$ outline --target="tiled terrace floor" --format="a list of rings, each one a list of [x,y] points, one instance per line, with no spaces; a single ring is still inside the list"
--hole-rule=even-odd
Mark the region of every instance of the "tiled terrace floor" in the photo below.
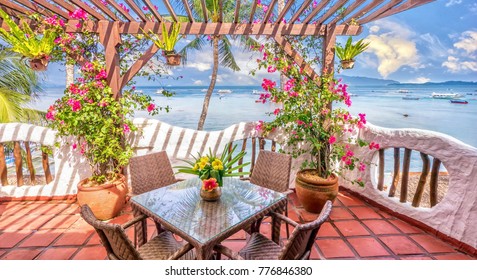
[[[342,191],[335,202],[329,221],[324,224],[318,233],[311,257],[313,259],[400,259],[411,260],[418,259],[431,260],[474,259],[435,237],[405,222],[369,205],[348,193]],[[78,206],[72,201],[28,202],[0,202],[0,259],[22,260],[47,259],[62,260],[66,259],[81,260],[106,259],[106,253],[93,229],[80,216]],[[316,218],[316,215],[304,211],[298,204],[296,197],[291,195],[289,215],[292,219],[301,222]],[[242,231],[227,239],[223,244],[235,250],[239,249],[245,244],[246,234]],[[130,210],[126,209],[124,214],[111,221],[123,223],[131,218]],[[150,235],[155,234],[152,221],[148,227]],[[267,233],[268,225],[263,225],[262,232]]]

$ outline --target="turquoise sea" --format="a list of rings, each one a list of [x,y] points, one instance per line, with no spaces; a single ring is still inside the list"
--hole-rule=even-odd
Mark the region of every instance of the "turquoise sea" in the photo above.
[[[477,86],[455,86],[451,87],[439,85],[420,85],[406,86],[402,85],[370,86],[349,86],[349,92],[353,94],[352,99],[352,105],[349,109],[352,114],[365,113],[369,122],[379,126],[391,128],[415,128],[431,130],[447,134],[456,138],[467,144],[477,147]],[[241,121],[251,121],[266,120],[270,118],[265,112],[271,112],[274,108],[272,104],[255,103],[259,96],[252,94],[253,90],[261,91],[261,87],[241,86],[218,86],[215,90],[211,101],[205,126],[205,130],[220,130]],[[206,87],[189,86],[173,87],[166,87],[166,89],[175,92],[175,96],[167,98],[156,93],[161,87],[140,87],[136,88],[146,94],[152,95],[157,104],[162,106],[169,105],[172,110],[168,113],[163,112],[153,117],[168,123],[183,127],[195,129],[201,112],[203,99]],[[32,106],[32,107],[44,110],[64,93],[62,88],[48,88]],[[430,96],[433,92],[444,93],[460,93],[469,104],[453,104],[448,100],[431,98]],[[137,112],[136,117],[148,117],[147,112]],[[419,100],[403,100],[405,96],[417,97]],[[219,94],[218,90],[229,90],[232,92]]]

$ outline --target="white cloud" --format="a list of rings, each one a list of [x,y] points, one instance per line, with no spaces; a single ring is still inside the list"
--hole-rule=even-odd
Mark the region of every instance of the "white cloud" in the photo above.
[[[453,6],[454,5],[458,5],[462,3],[462,0],[450,0],[444,5],[447,7]]]
[[[458,58],[453,56],[449,56],[447,60],[443,64],[442,62],[442,66],[447,67],[450,72],[455,73],[468,70],[473,71],[477,71],[477,62],[475,61],[462,61]]]
[[[432,55],[432,58],[441,57],[446,57],[448,52],[447,49],[439,39],[436,35],[432,35],[432,34],[427,33],[425,34],[420,35],[420,40],[424,41],[425,47],[429,50]]]
[[[418,77],[414,79],[407,81],[410,83],[425,83],[431,81],[431,79],[430,78],[422,77]]]
[[[194,85],[203,85],[204,84],[202,80],[198,80],[192,79]]]
[[[189,63],[185,66],[188,68],[193,68],[201,72],[207,71],[212,69],[212,63],[194,62],[196,63]]]
[[[461,40],[454,44],[454,47],[465,50],[468,54],[470,54],[477,51],[477,32],[475,31],[466,31],[465,32],[464,31],[459,39]]]
[[[378,71],[381,76],[385,78],[402,67],[408,66],[416,69],[420,67],[420,60],[414,38],[417,35],[410,28],[402,24],[388,20],[380,20],[376,25],[371,27],[375,31],[380,33],[370,34],[366,39],[371,42],[366,52],[374,54],[378,59]]]

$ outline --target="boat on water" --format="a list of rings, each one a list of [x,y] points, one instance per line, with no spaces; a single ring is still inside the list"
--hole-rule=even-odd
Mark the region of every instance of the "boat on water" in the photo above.
[[[253,95],[260,95],[265,94],[268,92],[264,91],[254,90],[252,92]]]
[[[399,93],[409,93],[412,91],[402,89],[397,91]]]
[[[461,97],[461,95],[457,93],[439,93],[433,92],[431,95],[432,98],[437,99],[453,99]]]
[[[467,100],[457,99],[453,99],[455,100],[450,100],[451,103],[458,104],[468,104],[468,101]]]
[[[207,92],[209,90],[207,89],[202,89],[201,92]]]
[[[401,98],[404,100],[418,100],[421,98],[417,97],[409,96],[405,96]]]
[[[226,89],[220,89],[222,90],[218,90],[218,92],[219,94],[232,93],[232,90]]]

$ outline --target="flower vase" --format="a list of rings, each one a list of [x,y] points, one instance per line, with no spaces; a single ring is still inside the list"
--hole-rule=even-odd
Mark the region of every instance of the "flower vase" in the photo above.
[[[204,190],[202,187],[200,190],[200,195],[203,200],[208,201],[216,201],[220,199],[222,193],[221,191],[221,187],[217,187],[211,190]]]

